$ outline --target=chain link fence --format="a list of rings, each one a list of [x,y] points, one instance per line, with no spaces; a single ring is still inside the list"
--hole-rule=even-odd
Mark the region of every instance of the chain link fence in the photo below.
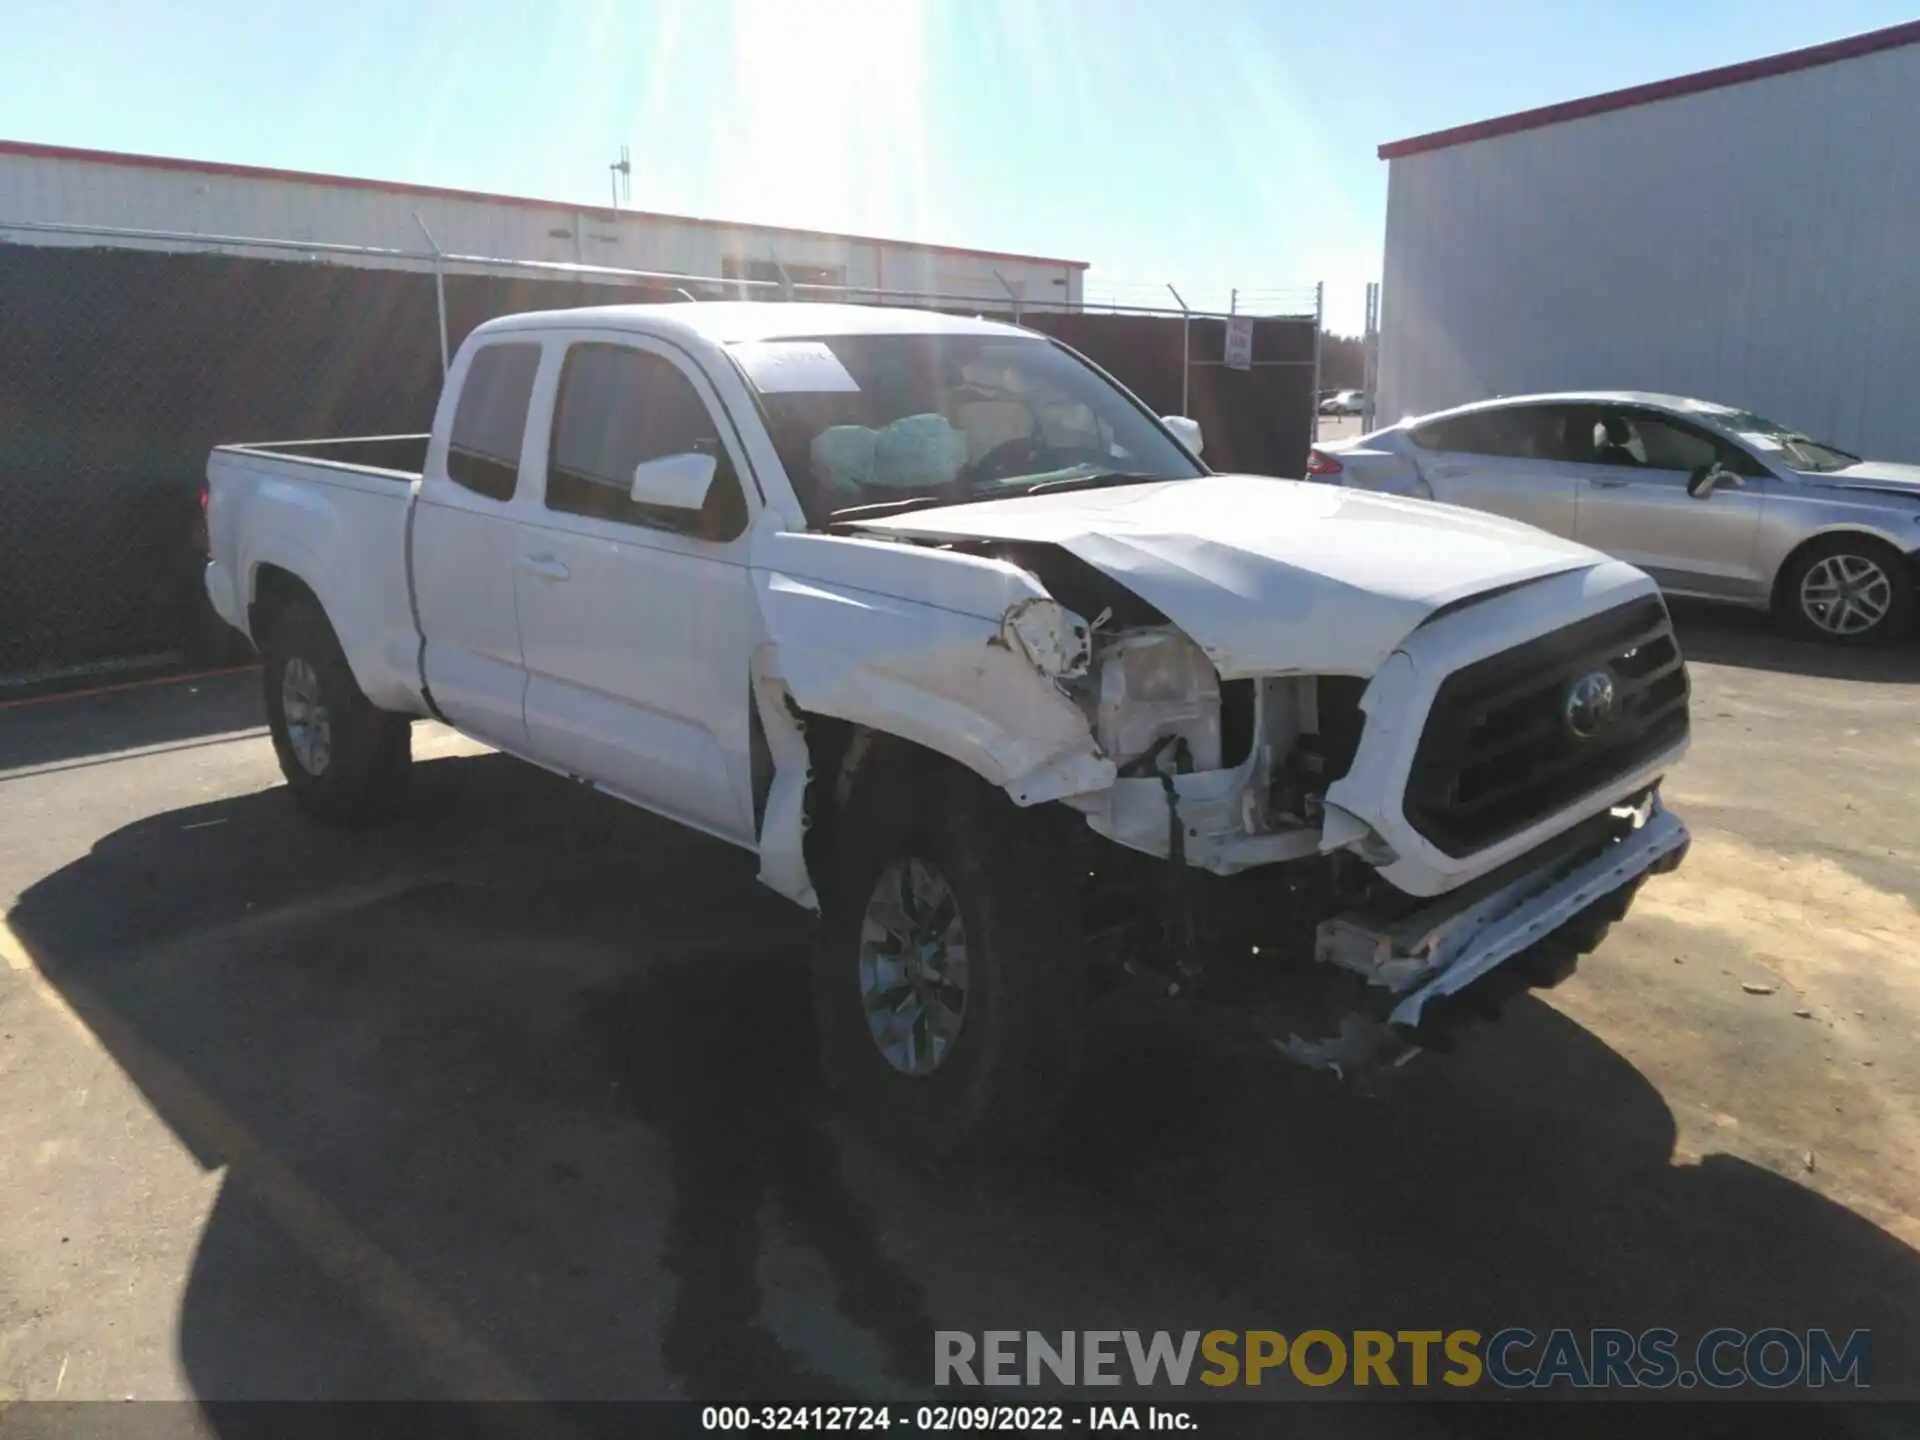
[[[1094,311],[1022,305],[1014,296],[926,296],[442,256],[357,252],[344,264],[327,247],[232,239],[253,254],[133,246],[127,238],[65,230],[60,243],[0,243],[0,694],[138,664],[227,659],[236,640],[213,616],[199,585],[205,550],[197,498],[210,448],[235,442],[417,432],[430,428],[445,358],[477,324],[503,314],[586,305],[716,298],[835,299],[1007,316],[1080,350],[1161,413],[1189,413],[1202,424],[1214,468],[1299,475],[1312,437],[1317,323],[1312,315],[1256,319],[1250,369],[1225,366],[1226,317],[1135,308]]]

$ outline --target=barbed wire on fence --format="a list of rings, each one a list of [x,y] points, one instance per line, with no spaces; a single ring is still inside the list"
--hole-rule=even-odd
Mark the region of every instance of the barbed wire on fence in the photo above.
[[[973,306],[1004,312],[1062,313],[1082,310],[1108,313],[1179,314],[1213,318],[1238,313],[1267,318],[1293,318],[1314,313],[1315,285],[1193,288],[1191,305],[1172,304],[1168,282],[1094,277],[1083,281],[1081,296],[1067,300],[1027,297],[1015,288],[919,291],[854,284],[757,279],[452,252],[215,233],[0,219],[0,243],[8,243],[13,233],[101,240],[117,247],[177,251],[182,245],[212,253],[268,252],[322,261],[455,274],[515,273],[614,285],[635,283],[677,289],[686,300],[825,298],[947,308]]]

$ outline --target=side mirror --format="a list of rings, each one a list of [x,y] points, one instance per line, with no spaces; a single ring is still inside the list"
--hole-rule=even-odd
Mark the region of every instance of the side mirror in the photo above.
[[[1710,497],[1721,485],[1737,489],[1741,482],[1735,473],[1715,462],[1697,468],[1691,473],[1687,482],[1687,492],[1692,498],[1704,500]]]
[[[1201,428],[1195,420],[1182,416],[1164,416],[1161,421],[1171,433],[1189,450],[1196,456],[1203,451],[1203,437]]]
[[[718,469],[714,456],[698,453],[682,453],[644,461],[634,468],[629,498],[635,503],[661,509],[699,514],[703,509]]]

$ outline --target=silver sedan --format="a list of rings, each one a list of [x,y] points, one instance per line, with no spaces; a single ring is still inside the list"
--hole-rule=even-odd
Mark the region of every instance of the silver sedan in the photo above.
[[[1505,515],[1571,538],[1640,566],[1671,592],[1772,610],[1787,627],[1807,637],[1843,644],[1873,643],[1904,635],[1913,617],[1920,562],[1920,466],[1871,462],[1749,412],[1693,399],[1637,392],[1578,392],[1505,397],[1401,422],[1363,436],[1319,445],[1310,455],[1308,478],[1370,490],[1405,494]]]

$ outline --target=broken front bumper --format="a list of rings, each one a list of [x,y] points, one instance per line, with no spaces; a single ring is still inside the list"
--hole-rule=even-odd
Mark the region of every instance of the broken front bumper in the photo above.
[[[1356,972],[1382,991],[1382,1014],[1349,1016],[1336,1038],[1309,1042],[1294,1036],[1279,1048],[1304,1063],[1339,1069],[1375,1058],[1384,1049],[1406,1049],[1434,1003],[1468,988],[1612,897],[1621,910],[1629,897],[1619,893],[1648,874],[1676,870],[1691,842],[1687,828],[1652,795],[1632,812],[1616,812],[1611,835],[1579,841],[1521,862],[1520,873],[1504,872],[1406,916],[1387,922],[1363,916],[1339,916],[1320,925],[1316,940],[1316,960]]]

